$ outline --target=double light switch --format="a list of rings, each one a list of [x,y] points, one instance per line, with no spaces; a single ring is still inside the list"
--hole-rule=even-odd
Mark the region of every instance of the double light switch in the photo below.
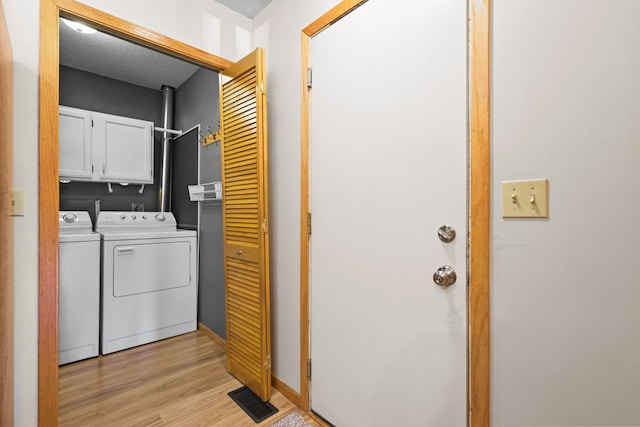
[[[505,218],[548,218],[548,179],[539,179],[537,180],[511,181],[506,181],[502,183],[502,216]]]

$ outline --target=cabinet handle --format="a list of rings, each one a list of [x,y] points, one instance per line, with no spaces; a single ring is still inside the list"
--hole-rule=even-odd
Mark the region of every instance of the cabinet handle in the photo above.
[[[135,255],[135,248],[133,247],[118,247],[120,248],[116,248],[116,254],[119,255]]]

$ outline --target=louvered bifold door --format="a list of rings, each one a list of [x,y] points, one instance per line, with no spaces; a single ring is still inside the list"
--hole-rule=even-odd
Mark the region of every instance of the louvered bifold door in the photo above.
[[[227,345],[228,371],[265,401],[269,400],[271,369],[268,231],[267,156],[265,60],[264,49],[257,50],[221,73],[228,79],[221,87],[221,106],[223,206],[227,324]]]

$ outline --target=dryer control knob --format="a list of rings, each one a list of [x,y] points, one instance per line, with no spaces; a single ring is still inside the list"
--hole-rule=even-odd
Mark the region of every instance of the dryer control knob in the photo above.
[[[164,222],[166,220],[166,216],[162,214],[156,214],[156,216],[155,217],[158,222]]]
[[[126,215],[122,214],[124,215],[120,215],[120,219],[122,220],[125,220],[126,219]]]
[[[136,215],[132,215],[131,219],[132,217],[132,220],[134,220],[136,219]]]
[[[77,216],[75,214],[67,213],[63,215],[63,220],[68,223],[71,223],[77,220]]]

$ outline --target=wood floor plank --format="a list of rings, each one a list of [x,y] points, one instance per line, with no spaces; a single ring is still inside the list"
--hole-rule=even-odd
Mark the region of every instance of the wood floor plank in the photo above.
[[[319,426],[275,389],[271,401],[280,411],[260,424],[255,424],[251,418],[228,397],[227,393],[243,385],[226,372],[226,351],[205,333],[198,331],[112,354],[74,363],[60,367],[59,376],[59,426],[151,426],[155,427],[174,426],[268,426],[291,413],[299,413],[310,426]]]

